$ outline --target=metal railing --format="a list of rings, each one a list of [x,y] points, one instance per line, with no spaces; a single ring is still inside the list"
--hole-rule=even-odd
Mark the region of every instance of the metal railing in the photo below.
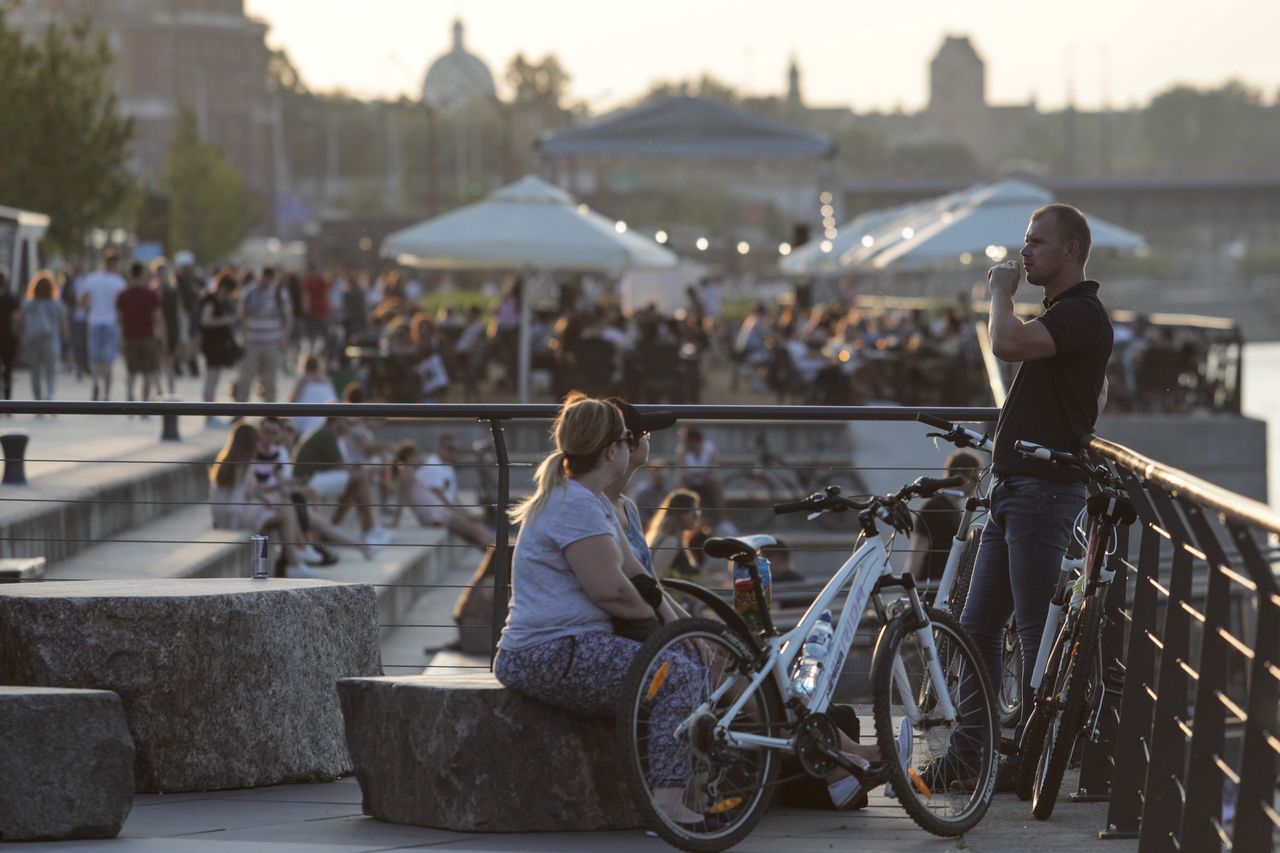
[[[1107,825],[1101,837],[1140,837],[1140,850],[1229,848],[1236,851],[1269,850],[1280,835],[1280,817],[1275,802],[1280,739],[1276,702],[1280,695],[1280,590],[1277,586],[1275,537],[1280,536],[1280,516],[1267,507],[1103,439],[1093,439],[1091,449],[1121,472],[1139,510],[1141,525],[1121,533],[1117,553],[1120,572],[1107,600],[1111,617],[1103,642],[1112,686],[1096,740],[1083,746],[1078,799],[1108,801]],[[328,416],[480,422],[492,446],[494,525],[492,643],[505,620],[511,575],[512,531],[504,511],[512,503],[512,471],[532,463],[513,458],[506,428],[523,421],[550,421],[558,411],[555,405],[481,404],[305,404],[14,402],[0,402],[0,414],[133,415],[248,417]],[[740,406],[639,406],[641,410],[672,411],[682,420],[709,422],[786,422],[912,421],[920,410],[957,421],[991,423],[999,412],[991,408]],[[0,500],[30,499],[1,486]],[[904,471],[905,479],[931,470],[925,466]]]
[[[1280,683],[1280,585],[1268,541],[1280,535],[1280,514],[1260,504],[1098,437],[1089,448],[1112,464],[1124,478],[1139,515],[1138,543],[1123,537],[1117,549],[1133,589],[1131,602],[1125,603],[1126,584],[1114,583],[1109,601],[1112,618],[1104,640],[1104,659],[1124,676],[1118,702],[1104,713],[1103,739],[1085,748],[1080,780],[1084,794],[1109,799],[1108,824],[1101,837],[1140,837],[1140,850],[1273,850],[1280,835],[1280,816],[1275,805],[1280,738],[1277,711]]]

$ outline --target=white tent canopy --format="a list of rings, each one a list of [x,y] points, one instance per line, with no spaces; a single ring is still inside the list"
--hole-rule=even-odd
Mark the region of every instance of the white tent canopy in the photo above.
[[[632,270],[663,269],[675,266],[678,259],[674,252],[575,202],[571,195],[535,176],[529,176],[496,191],[487,198],[389,235],[383,243],[382,254],[408,266],[436,269],[484,269],[546,274],[555,271],[593,272],[616,276]],[[531,342],[529,338],[531,295],[527,290],[521,303],[518,388],[520,402],[527,401]]]
[[[1055,200],[1053,194],[1044,188],[1011,178],[956,194],[949,203],[896,221],[899,238],[879,247],[875,254],[862,260],[862,265],[875,270],[908,270],[963,263],[962,256],[977,258],[991,254],[995,260],[1021,248],[1031,212]],[[1086,214],[1090,224],[1093,248],[1135,251],[1146,245],[1141,236],[1097,217]]]
[[[834,274],[856,267],[861,259],[878,251],[901,227],[894,230],[889,227],[898,221],[951,203],[958,192],[939,197],[865,212],[838,227],[836,237],[832,239],[816,238],[795,249],[778,264],[783,274],[796,276]]]
[[[1055,200],[1053,194],[1047,189],[1014,178],[987,184],[980,184],[932,199],[865,213],[840,227],[838,239],[831,241],[830,251],[822,252],[822,240],[811,241],[779,263],[782,272],[792,275],[836,274],[852,270],[905,271],[959,265],[984,258],[990,247],[993,254],[1015,252],[1022,244],[1031,211]],[[1094,248],[1136,252],[1146,244],[1141,236],[1102,219],[1086,214],[1091,226]]]
[[[678,262],[674,253],[651,240],[628,231],[619,233],[617,222],[578,205],[569,194],[535,176],[529,176],[498,190],[483,200],[391,234],[384,241],[381,253],[405,265],[439,269],[491,269],[597,272],[615,276],[632,269],[669,268]]]

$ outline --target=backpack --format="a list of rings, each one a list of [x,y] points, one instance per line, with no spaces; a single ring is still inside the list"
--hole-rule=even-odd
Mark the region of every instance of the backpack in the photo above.
[[[58,304],[51,300],[31,300],[24,307],[22,317],[24,343],[28,345],[43,345],[58,336]]]

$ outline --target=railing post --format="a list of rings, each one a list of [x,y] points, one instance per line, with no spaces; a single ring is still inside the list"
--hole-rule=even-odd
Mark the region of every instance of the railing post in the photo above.
[[[26,485],[25,466],[25,452],[29,439],[28,434],[23,431],[11,431],[0,436],[0,446],[3,450],[4,466],[3,483],[7,485]]]
[[[495,419],[488,421],[493,442],[498,469],[497,500],[498,504],[495,521],[495,545],[493,583],[493,615],[490,663],[491,668],[507,613],[511,565],[511,550],[509,546],[510,523],[507,511],[510,500],[510,463],[502,423]]]
[[[1185,777],[1185,800],[1179,837],[1179,848],[1185,850],[1213,849],[1221,844],[1213,821],[1221,817],[1223,776],[1216,763],[1223,750],[1225,722],[1225,710],[1219,698],[1227,686],[1227,655],[1217,629],[1227,627],[1229,616],[1229,580],[1220,570],[1226,563],[1225,554],[1202,509],[1189,501],[1183,500],[1182,505],[1190,527],[1209,566],[1208,585],[1204,608],[1201,614],[1204,618],[1197,668],[1197,682],[1189,760]]]
[[[1150,751],[1153,705],[1148,692],[1154,686],[1154,661],[1157,603],[1156,591],[1162,538],[1153,525],[1156,515],[1148,496],[1140,482],[1132,476],[1126,476],[1126,486],[1138,512],[1141,531],[1133,603],[1130,611],[1124,685],[1121,699],[1106,829],[1099,833],[1101,839],[1130,839],[1138,837],[1141,821],[1144,788]]]
[[[1189,616],[1181,604],[1191,598],[1192,555],[1186,546],[1189,538],[1171,496],[1157,492],[1155,499],[1164,529],[1169,533],[1174,546],[1170,580],[1160,641],[1161,652],[1143,811],[1139,840],[1139,853],[1176,850],[1176,837],[1181,821],[1184,795],[1182,781],[1185,772],[1187,735],[1182,718],[1187,712],[1187,676],[1182,666],[1188,655],[1189,643]]]
[[[1128,573],[1126,569],[1129,543],[1129,528],[1121,524],[1116,531],[1116,550],[1107,563],[1116,572],[1104,603],[1105,622],[1101,642],[1101,671],[1099,689],[1104,690],[1095,739],[1085,740],[1082,747],[1082,759],[1077,792],[1071,796],[1072,802],[1100,802],[1110,800],[1115,742],[1118,719],[1120,686],[1124,681],[1124,626]]]
[[[1257,585],[1256,598],[1257,604],[1254,651],[1251,667],[1242,745],[1232,846],[1233,853],[1250,853],[1270,850],[1275,828],[1267,812],[1274,800],[1277,766],[1277,758],[1273,740],[1280,727],[1276,706],[1280,698],[1280,615],[1280,597],[1275,576],[1246,527],[1229,523],[1229,528],[1243,564],[1249,575]]]

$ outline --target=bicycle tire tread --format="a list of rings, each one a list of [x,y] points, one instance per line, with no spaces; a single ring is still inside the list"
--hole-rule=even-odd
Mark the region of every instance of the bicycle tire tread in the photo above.
[[[623,751],[623,763],[626,782],[653,829],[668,843],[683,850],[712,852],[728,849],[745,839],[764,816],[773,798],[782,761],[782,753],[772,753],[755,806],[730,833],[714,838],[698,838],[680,834],[670,828],[661,818],[654,807],[633,737],[636,726],[637,697],[643,692],[650,661],[684,634],[712,634],[732,638],[733,646],[745,646],[744,642],[732,628],[719,621],[708,619],[684,619],[666,624],[648,638],[632,660],[624,680],[616,715],[617,732]],[[769,726],[785,723],[782,701],[772,681],[766,680],[759,686],[763,701],[768,708]]]
[[[989,808],[994,787],[997,763],[995,749],[997,737],[995,696],[985,666],[981,666],[981,657],[971,639],[955,618],[934,608],[928,608],[930,621],[944,628],[968,660],[968,667],[977,678],[985,700],[990,749],[986,765],[987,775],[976,787],[986,792],[979,807],[962,820],[946,822],[931,812],[913,795],[899,795],[898,801],[911,818],[924,830],[940,837],[956,837],[970,830],[980,822]],[[896,755],[896,737],[892,725],[890,701],[893,662],[902,637],[909,632],[891,625],[884,629],[874,652],[872,669],[873,715],[878,746],[882,755]],[[912,784],[898,761],[890,761],[886,763],[889,778],[897,790],[905,792],[911,790]],[[892,643],[892,647],[881,648],[881,642]]]
[[[1076,628],[1076,636],[1067,665],[1065,696],[1059,712],[1058,736],[1053,741],[1043,782],[1033,793],[1032,812],[1037,819],[1046,821],[1052,814],[1060,791],[1062,780],[1080,734],[1081,716],[1084,711],[1084,693],[1086,686],[1091,679],[1100,627],[1102,600],[1096,594],[1084,601]]]

